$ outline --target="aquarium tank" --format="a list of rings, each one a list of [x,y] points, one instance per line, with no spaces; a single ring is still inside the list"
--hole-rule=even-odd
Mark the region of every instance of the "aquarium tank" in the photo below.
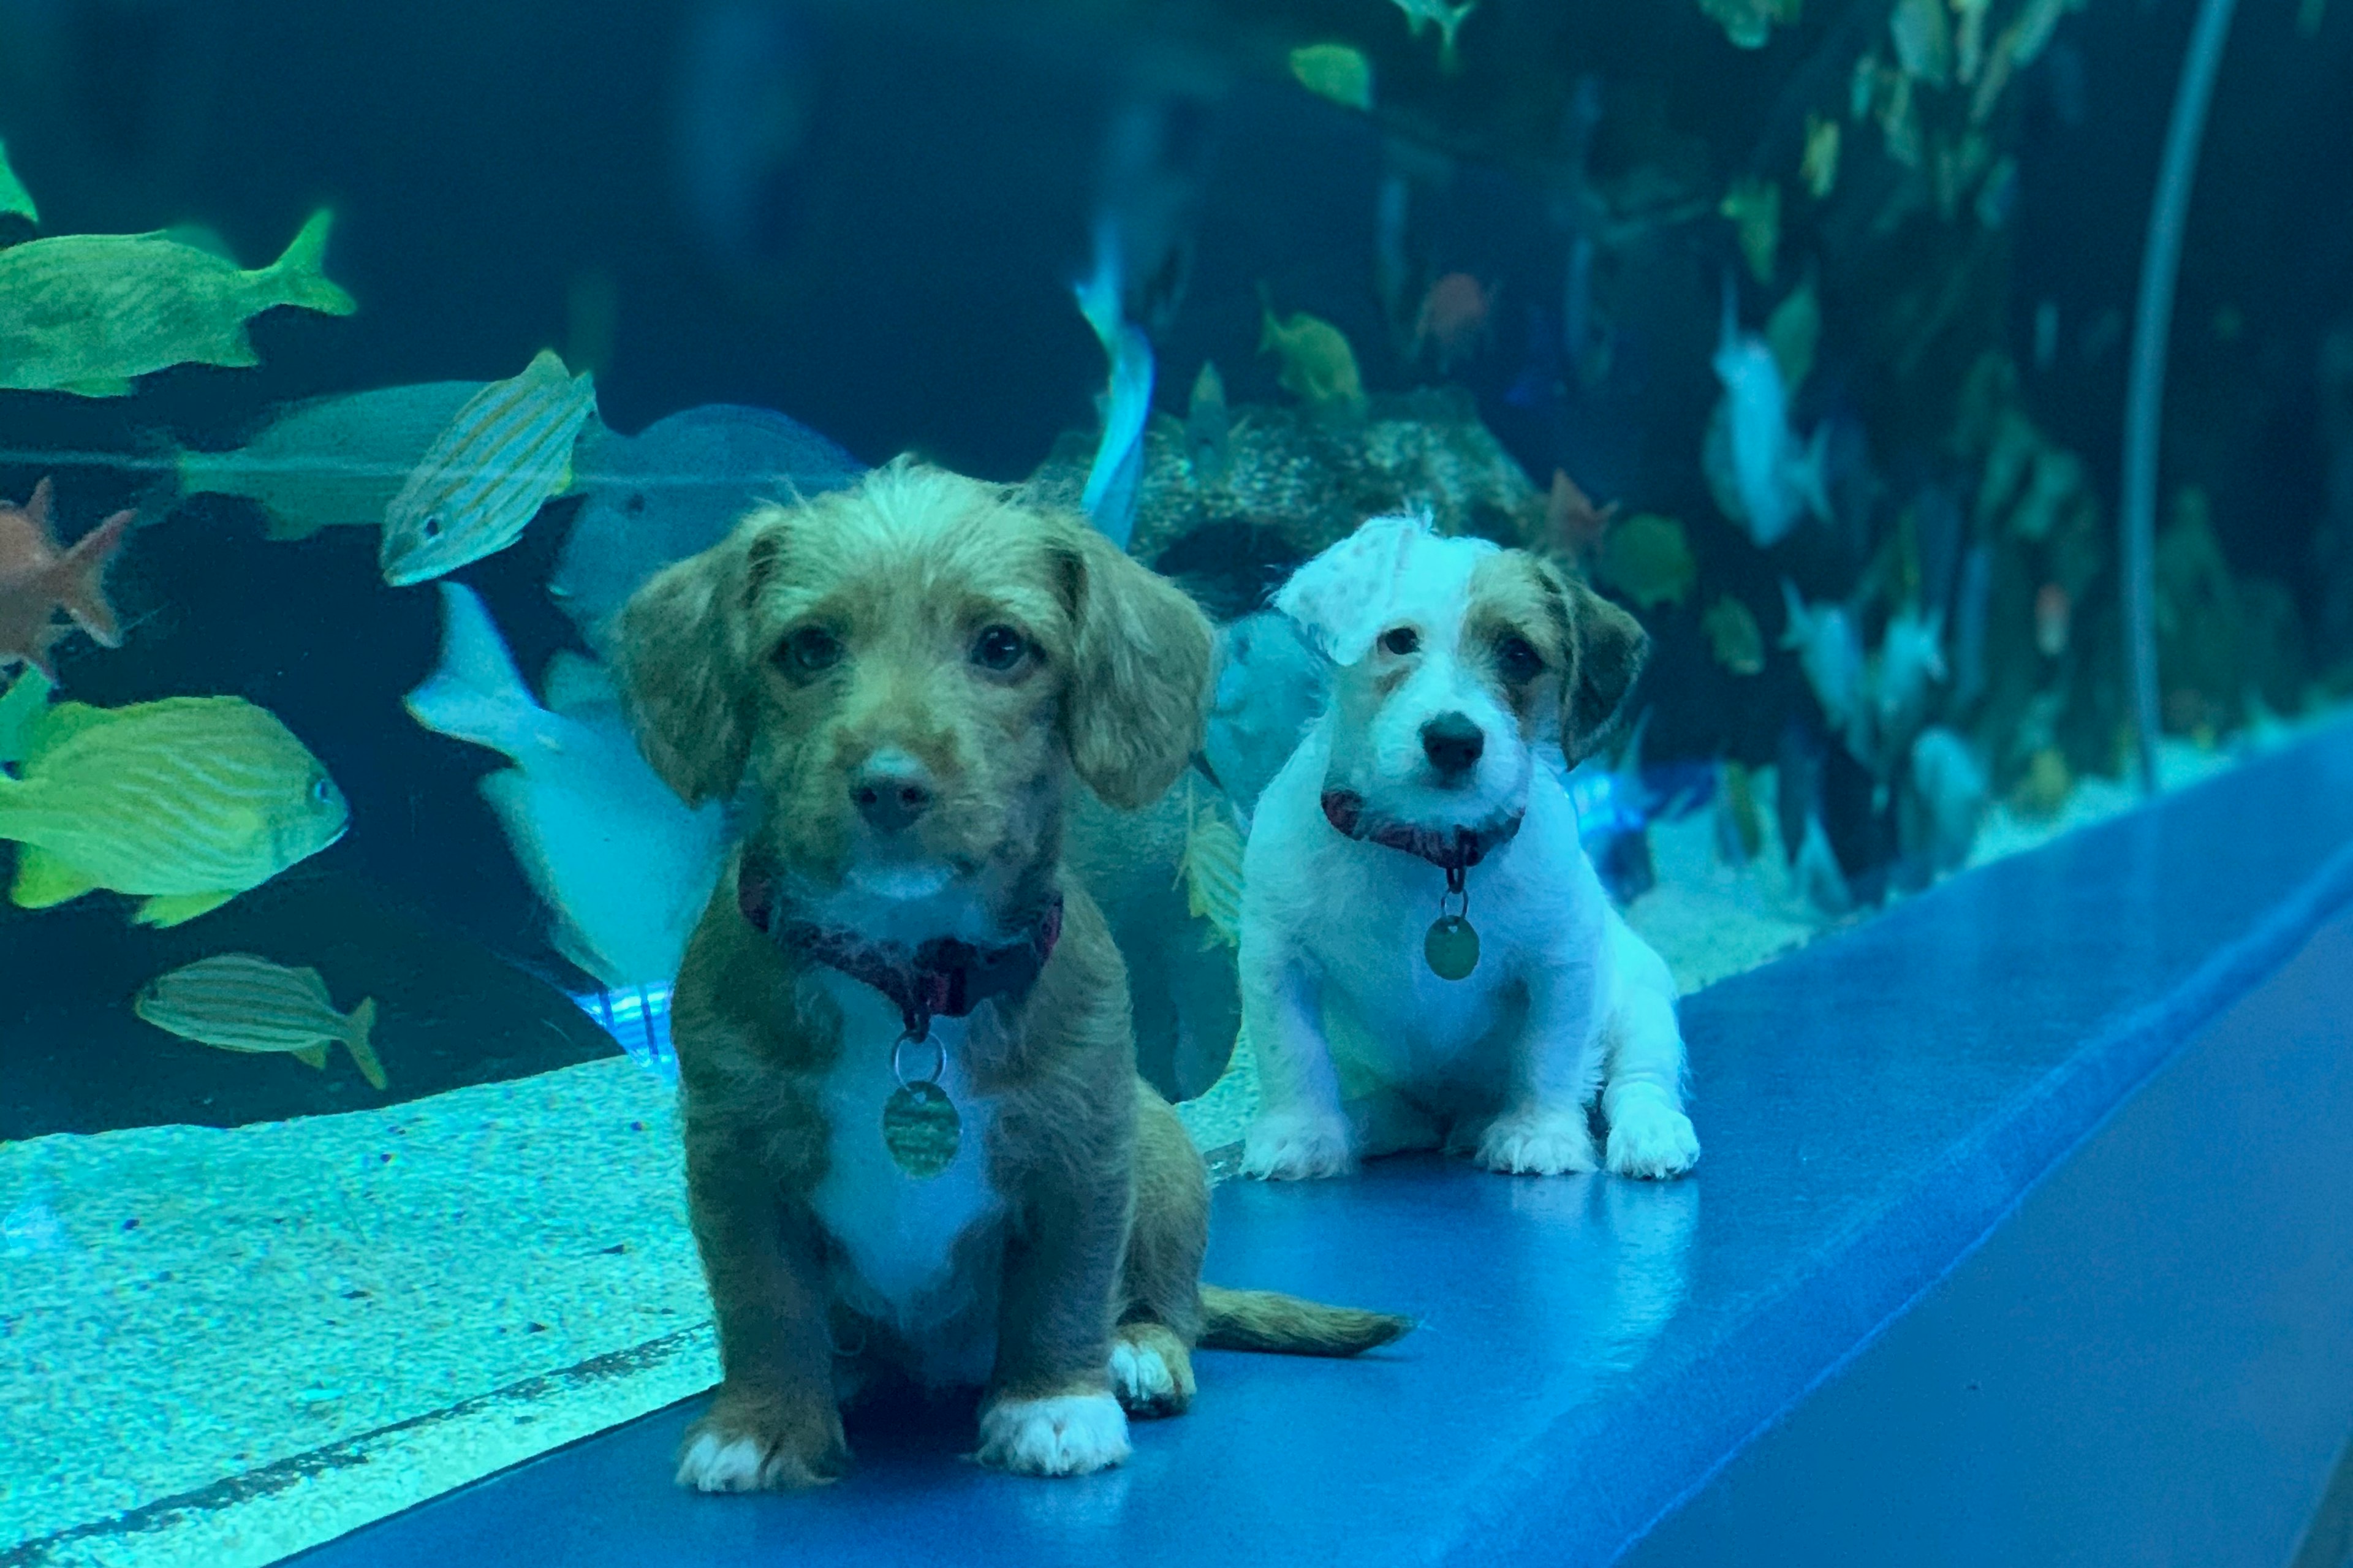
[[[267,1563],[711,1386],[718,1366],[681,1187],[669,986],[732,844],[729,808],[681,803],[640,757],[609,669],[615,616],[655,572],[717,543],[753,503],[834,491],[903,453],[1071,510],[1195,598],[1221,649],[1197,765],[1140,812],[1081,804],[1071,832],[1132,973],[1140,1066],[1227,1175],[1257,1092],[1234,981],[1240,856],[1258,798],[1323,700],[1317,655],[1269,601],[1297,566],[1379,513],[1540,552],[1640,618],[1652,654],[1615,742],[1561,773],[1603,885],[1690,993],[2321,725],[2353,687],[2353,9],[2324,0],[756,0],[300,5],[278,0],[0,0],[0,1563]]]

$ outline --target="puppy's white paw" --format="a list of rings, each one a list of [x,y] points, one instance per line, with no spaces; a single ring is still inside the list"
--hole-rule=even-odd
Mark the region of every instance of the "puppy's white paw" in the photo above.
[[[1126,1417],[1118,1401],[1108,1393],[1028,1399],[1006,1398],[992,1404],[981,1415],[979,1448],[974,1457],[982,1464],[1020,1474],[1052,1477],[1088,1474],[1122,1464],[1131,1454]]]
[[[1700,1147],[1693,1124],[1684,1113],[1657,1093],[1646,1093],[1622,1100],[1609,1128],[1606,1154],[1608,1170],[1620,1175],[1656,1179],[1672,1178],[1688,1172],[1699,1159]]]
[[[733,1492],[768,1489],[785,1484],[783,1456],[767,1454],[762,1442],[747,1436],[727,1438],[706,1432],[689,1442],[681,1456],[676,1479],[679,1486],[707,1492]]]
[[[1588,1173],[1597,1169],[1596,1151],[1584,1114],[1580,1109],[1569,1111],[1540,1110],[1506,1113],[1489,1125],[1480,1140],[1476,1159],[1485,1168],[1502,1173],[1547,1175]]]
[[[1347,1174],[1356,1165],[1348,1125],[1344,1116],[1287,1111],[1260,1115],[1247,1131],[1241,1167],[1245,1174],[1263,1179],[1314,1179]]]

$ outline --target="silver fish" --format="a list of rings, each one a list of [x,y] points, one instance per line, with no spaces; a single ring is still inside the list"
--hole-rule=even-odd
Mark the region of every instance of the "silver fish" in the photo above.
[[[554,942],[565,957],[611,987],[667,983],[674,976],[687,940],[717,879],[725,850],[726,819],[722,806],[688,809],[643,760],[617,706],[606,700],[593,672],[568,659],[549,684],[559,712],[535,702],[480,599],[460,584],[440,584],[446,616],[442,659],[437,673],[404,700],[412,716],[431,731],[499,752],[516,765],[484,778],[480,787],[505,829],[519,863],[556,918]]]
[[[587,493],[547,584],[550,595],[596,647],[606,624],[637,588],[663,567],[699,552],[723,539],[754,501],[810,495],[849,485],[863,471],[862,464],[825,437],[781,414],[755,407],[712,404],[670,415],[632,438],[591,425],[581,436],[574,464],[578,486]]]
[[[519,376],[486,387],[462,406],[386,508],[380,553],[383,579],[392,586],[406,586],[430,580],[504,549],[520,536],[543,504],[567,486],[573,445],[596,405],[592,376],[571,376],[554,351],[543,351]]]
[[[251,954],[231,953],[203,960],[151,981],[135,997],[132,1009],[142,1019],[170,1033],[218,1048],[247,1053],[286,1053],[323,1070],[329,1043],[342,1041],[368,1083],[382,1091],[388,1080],[370,1038],[376,1013],[374,1000],[363,1000],[348,1016],[337,1012],[322,976],[312,968],[293,969]]]

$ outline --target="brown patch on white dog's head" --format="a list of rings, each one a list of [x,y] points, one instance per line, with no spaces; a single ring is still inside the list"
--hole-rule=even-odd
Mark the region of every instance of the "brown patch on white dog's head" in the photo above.
[[[1532,645],[1555,676],[1559,744],[1571,765],[1596,752],[1615,731],[1649,653],[1649,636],[1633,616],[1535,555],[1514,550],[1485,562],[1473,582],[1472,620],[1490,618],[1499,676],[1519,659],[1504,657],[1514,636]]]
[[[891,899],[928,879],[989,890],[1034,874],[1056,854],[1066,768],[1116,805],[1148,801],[1173,782],[1199,740],[1210,653],[1208,624],[1183,594],[1124,556],[1079,517],[1018,504],[1005,489],[901,459],[849,489],[754,510],[721,545],[662,572],[628,604],[618,622],[616,656],[642,747],[659,773],[689,802],[733,795],[747,774],[758,795],[755,841],[797,884],[823,892],[850,882]]]

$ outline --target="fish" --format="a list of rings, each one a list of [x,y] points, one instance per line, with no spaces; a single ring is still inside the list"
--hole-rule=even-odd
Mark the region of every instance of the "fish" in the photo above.
[[[1842,139],[1841,124],[1834,118],[1826,118],[1809,112],[1799,175],[1811,196],[1818,201],[1828,199],[1836,184]]]
[[[1230,466],[1231,420],[1222,382],[1213,362],[1204,361],[1191,389],[1185,425],[1185,445],[1192,474],[1198,484],[1223,483]]]
[[[1814,363],[1821,330],[1821,312],[1811,271],[1768,315],[1763,335],[1788,395],[1794,395],[1810,375]]]
[[[1436,279],[1426,293],[1418,314],[1409,358],[1419,363],[1425,348],[1433,349],[1441,374],[1458,361],[1472,357],[1487,340],[1493,293],[1468,273],[1451,272]]]
[[[39,668],[27,667],[0,695],[0,767],[22,763],[36,742],[37,732],[47,713],[54,685]]]
[[[1753,277],[1761,285],[1770,285],[1775,273],[1780,229],[1780,191],[1777,183],[1749,178],[1736,179],[1718,205],[1718,214],[1733,223],[1739,250]]]
[[[1599,542],[1620,510],[1621,503],[1615,501],[1598,507],[1563,469],[1556,468],[1546,499],[1546,537],[1556,549],[1573,558],[1579,557]]]
[[[1354,353],[1345,334],[1329,322],[1301,310],[1281,320],[1275,313],[1265,284],[1260,284],[1263,325],[1259,353],[1276,353],[1282,360],[1280,384],[1315,412],[1356,417],[1363,414],[1366,402]]]
[[[1945,0],[1897,0],[1889,16],[1888,27],[1897,62],[1906,75],[1929,87],[1942,89],[1951,84],[1953,70],[1953,38]]]
[[[1848,737],[1849,746],[1859,754],[1865,749],[1869,714],[1865,687],[1865,661],[1852,616],[1842,605],[1831,601],[1810,606],[1802,601],[1793,584],[1785,577],[1781,584],[1788,620],[1778,646],[1798,653],[1800,666],[1833,729]]]
[[[1330,101],[1362,111],[1370,111],[1374,101],[1374,80],[1371,64],[1361,51],[1345,44],[1327,43],[1293,48],[1288,58],[1291,73],[1304,89]]]
[[[1595,563],[1596,576],[1606,585],[1627,596],[1644,610],[1662,603],[1682,604],[1696,579],[1696,563],[1689,548],[1683,526],[1678,521],[1653,513],[1637,513],[1614,524],[1603,535]]]
[[[36,226],[40,223],[37,209],[33,198],[13,169],[6,155],[5,142],[0,142],[0,216],[16,216]]]
[[[138,924],[175,926],[211,910],[336,843],[350,825],[349,804],[325,768],[274,715],[239,697],[179,697],[109,710],[68,702],[48,710],[16,780],[0,779],[0,837],[20,843],[13,899],[21,908],[47,908],[102,888],[142,899]]]
[[[1926,715],[1931,684],[1943,682],[1948,677],[1941,645],[1944,613],[1941,607],[1924,616],[1916,603],[1908,603],[1889,618],[1882,633],[1882,644],[1870,661],[1868,679],[1875,732],[1884,746],[1894,746],[1917,726]]]
[[[602,647],[612,619],[635,591],[660,569],[720,542],[756,501],[811,496],[846,487],[864,472],[864,465],[823,435],[779,413],[749,405],[707,405],[667,416],[633,437],[617,435],[594,419],[585,426],[574,456],[575,489],[586,493],[547,583],[547,593],[594,648]]]
[[[237,1052],[290,1054],[316,1069],[325,1068],[328,1044],[341,1041],[368,1083],[380,1091],[389,1087],[385,1072],[370,1039],[377,1011],[373,999],[364,999],[347,1016],[335,1010],[325,983],[315,969],[288,967],[252,954],[228,953],[199,961],[150,981],[135,996],[132,1008],[139,1017],[160,1029],[202,1044]]]
[[[2058,583],[2045,583],[2038,591],[2034,604],[2034,641],[2038,651],[2046,658],[2057,658],[2065,652],[2070,639],[2072,611],[2071,597]]]
[[[1911,747],[1908,762],[1915,811],[1906,821],[1910,852],[1920,854],[1936,872],[1951,871],[1965,864],[1989,805],[1989,794],[1985,773],[1966,741],[1948,728],[1932,727],[1923,730]]]
[[[1984,64],[1985,49],[1984,24],[1992,0],[1951,0],[1955,19],[1953,31],[1954,76],[1964,87],[1974,82]]]
[[[1736,47],[1754,50],[1767,43],[1773,25],[1794,26],[1799,18],[1802,0],[1699,0],[1700,10],[1721,26],[1728,40]]]
[[[1721,764],[1715,820],[1716,847],[1719,858],[1728,865],[1744,865],[1756,858],[1763,847],[1763,816],[1757,804],[1754,776],[1748,766],[1729,759]]]
[[[1823,465],[1828,422],[1817,426],[1812,439],[1801,447],[1788,424],[1788,387],[1771,349],[1763,338],[1739,329],[1733,292],[1727,279],[1721,338],[1712,363],[1724,390],[1713,415],[1704,445],[1703,468],[1715,502],[1730,520],[1743,524],[1759,548],[1768,548],[1788,534],[1809,510],[1825,521],[1833,515],[1824,487]]]
[[[727,844],[727,814],[718,804],[690,810],[644,762],[608,685],[575,663],[565,666],[566,712],[536,702],[483,603],[470,588],[445,581],[439,584],[444,612],[443,652],[436,671],[404,699],[408,712],[428,731],[499,752],[515,765],[484,778],[479,785],[529,880],[555,918],[551,939],[565,957],[609,988],[670,983],[720,872]]]
[[[1082,492],[1082,506],[1099,531],[1124,550],[1131,534],[1141,485],[1145,430],[1155,374],[1152,344],[1141,327],[1124,320],[1120,243],[1114,226],[1107,219],[1097,222],[1094,270],[1073,289],[1082,314],[1094,331],[1109,362],[1109,382],[1103,404],[1103,431]]]
[[[553,350],[543,350],[517,377],[487,384],[457,411],[385,508],[379,555],[383,579],[391,587],[410,586],[437,577],[505,549],[517,540],[545,501],[569,487],[572,447],[596,405],[592,376],[572,376]]]
[[[1244,842],[1233,825],[1213,806],[1197,805],[1188,785],[1186,805],[1187,829],[1179,858],[1178,879],[1187,889],[1188,914],[1208,923],[1212,941],[1230,948],[1239,948]]]
[[[1846,915],[1854,909],[1854,897],[1842,867],[1839,863],[1819,815],[1810,815],[1806,818],[1799,849],[1792,862],[1792,880],[1800,896],[1820,911],[1834,918]]]
[[[2072,452],[2055,446],[2043,446],[2036,455],[2031,478],[2009,518],[2010,530],[2021,539],[2038,542],[2049,537],[2069,503],[2085,489],[2089,477],[2084,461]]]
[[[1727,594],[1716,599],[1703,617],[1702,626],[1716,660],[1736,676],[1746,677],[1760,674],[1765,667],[1762,635],[1755,616],[1742,600]]]
[[[2046,818],[2055,816],[2063,807],[2073,788],[2073,776],[2063,752],[2054,746],[2045,746],[2033,752],[2021,777],[2012,787],[2009,803],[2020,815],[2031,818]]]
[[[1564,758],[1555,763],[1548,747],[1546,755],[1576,813],[1579,840],[1612,899],[1622,906],[1655,886],[1656,876],[1647,837],[1648,825],[1668,805],[1653,794],[1644,781],[1641,745],[1650,715],[1647,709],[1632,725],[1614,762],[1593,756],[1570,768]]]
[[[75,625],[104,647],[120,646],[120,626],[103,587],[104,573],[121,545],[135,511],[119,510],[65,550],[58,547],[51,518],[53,491],[50,479],[43,478],[24,507],[0,501],[0,672],[21,663],[55,680],[50,653],[66,630],[55,623],[55,612],[62,608]]]
[[[281,304],[343,317],[357,309],[351,296],[326,278],[322,268],[332,215],[323,208],[312,215],[276,262],[254,271],[164,233],[128,236],[75,235],[32,240],[0,251],[0,386],[26,391],[60,391],[92,398],[129,395],[135,377],[185,363],[247,368],[259,363],[244,324],[249,317]]]
[[[304,539],[329,526],[381,526],[390,503],[460,409],[490,384],[477,381],[449,381],[380,388],[304,400],[278,410],[243,446],[221,452],[174,448],[171,463],[179,495],[227,494],[252,500],[263,511],[266,537],[282,542]]]
[[[1419,37],[1426,26],[1434,23],[1440,33],[1440,61],[1442,68],[1452,70],[1458,63],[1456,35],[1461,25],[1477,7],[1478,0],[1463,0],[1460,5],[1449,5],[1446,0],[1392,0],[1407,19],[1410,37]]]
[[[1306,729],[1323,710],[1330,681],[1329,661],[1305,640],[1288,616],[1264,609],[1218,628],[1219,658],[1200,755],[1209,776],[1224,791],[1245,831],[1263,790],[1293,754]]]

